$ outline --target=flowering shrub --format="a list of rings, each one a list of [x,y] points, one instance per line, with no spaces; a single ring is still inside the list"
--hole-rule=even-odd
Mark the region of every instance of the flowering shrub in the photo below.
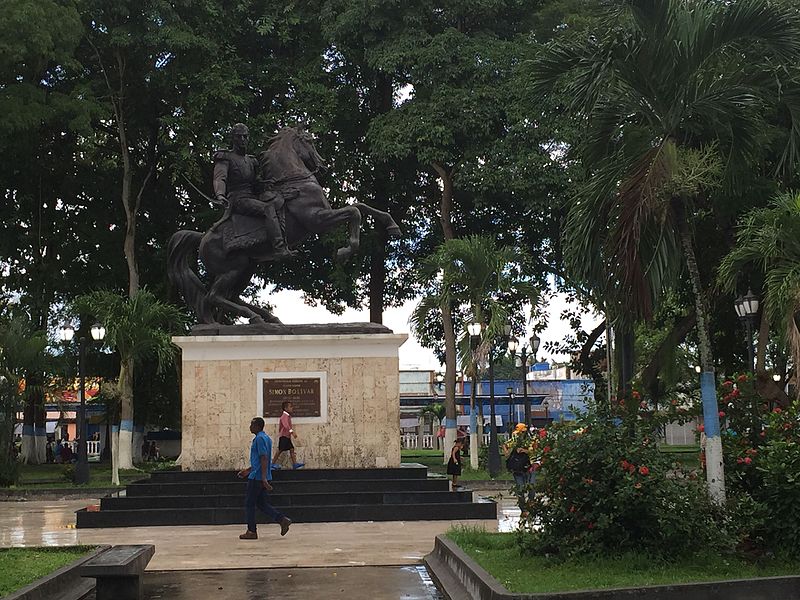
[[[779,407],[772,408],[756,394],[750,376],[743,374],[721,383],[721,395],[726,407],[727,422],[722,433],[727,490],[732,502],[742,507],[736,511],[745,544],[763,551],[768,550],[800,556],[800,438],[800,405],[796,403],[786,409]]]
[[[657,449],[655,432],[667,416],[660,417],[643,409],[637,416],[625,410],[622,419],[603,406],[594,406],[576,421],[552,424],[540,441],[541,463],[536,484],[537,494],[528,503],[528,519],[519,530],[518,541],[524,550],[532,553],[566,555],[590,552],[619,553],[627,551],[648,552],[663,555],[675,555],[725,542],[717,529],[718,513],[709,501],[702,478],[684,471]]]

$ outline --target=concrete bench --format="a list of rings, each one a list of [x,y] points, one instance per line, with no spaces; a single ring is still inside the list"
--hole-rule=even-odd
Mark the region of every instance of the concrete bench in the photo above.
[[[80,568],[80,576],[85,577],[91,577],[96,579],[96,600],[142,600],[142,576],[145,569],[155,552],[155,545],[121,545],[113,547],[83,564]]]

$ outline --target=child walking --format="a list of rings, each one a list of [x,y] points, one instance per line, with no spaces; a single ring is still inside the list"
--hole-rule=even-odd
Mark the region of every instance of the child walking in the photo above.
[[[450,457],[447,466],[447,474],[452,476],[452,491],[459,491],[458,478],[462,473],[461,453],[464,443],[463,439],[457,439],[454,444],[451,450]]]

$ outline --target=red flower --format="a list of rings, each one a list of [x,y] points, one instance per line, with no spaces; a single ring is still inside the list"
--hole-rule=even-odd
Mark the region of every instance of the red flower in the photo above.
[[[547,433],[547,431],[543,428],[538,431],[539,438],[543,439],[546,437]]]
[[[587,485],[591,485],[594,483],[592,478],[583,478],[584,483],[589,484]]]
[[[650,475],[649,474],[649,468],[645,466],[640,466],[639,469],[639,473],[644,476]]]
[[[725,418],[726,414],[724,411],[719,411],[718,415],[719,415],[720,418]]]
[[[671,399],[671,404],[674,406],[678,405],[677,404],[677,400],[673,399],[672,401]]]
[[[550,446],[545,446],[542,451],[544,454],[549,453],[551,449]]]
[[[772,412],[776,414],[780,414],[782,411],[780,407],[775,407]]]
[[[737,460],[737,464],[741,464],[743,463],[743,459],[740,457],[738,457]]]
[[[740,374],[737,378],[737,382],[742,383],[746,382],[748,380],[748,376],[745,374]]]
[[[627,460],[623,459],[620,463],[620,465],[623,470],[627,470],[630,465],[630,464]]]
[[[748,456],[744,458],[743,462],[748,465],[752,463],[752,458]]]
[[[634,464],[629,464],[628,466],[628,470],[630,474],[633,474],[636,470],[636,468]]]
[[[731,392],[731,396],[734,398],[736,398],[740,396],[740,390],[737,388]]]
[[[765,431],[761,431],[759,435],[759,437],[764,438],[766,437],[766,433]]]
[[[640,399],[641,395],[640,394],[638,391],[634,390],[633,392],[632,390],[632,397],[637,400]]]
[[[705,425],[701,424],[697,426],[697,431],[702,433],[703,431],[704,433],[704,426]]]
[[[746,450],[746,454],[749,455],[753,456],[757,454],[758,452],[758,450],[753,448]]]
[[[790,430],[792,428],[792,424],[787,422],[783,424],[783,429],[786,431]],[[763,431],[762,434],[764,433]]]
[[[731,387],[733,386],[733,382],[730,380],[725,380],[722,384],[723,387]]]
[[[648,406],[646,401],[642,401],[639,406],[640,406],[641,409],[647,409]]]
[[[594,529],[595,525],[593,522],[588,522],[587,524],[587,528],[591,530]]]

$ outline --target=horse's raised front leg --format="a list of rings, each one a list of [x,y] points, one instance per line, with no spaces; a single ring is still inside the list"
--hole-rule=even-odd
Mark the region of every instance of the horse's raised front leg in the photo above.
[[[336,257],[337,262],[345,262],[358,250],[360,243],[361,212],[354,204],[337,209],[324,209],[316,212],[313,219],[304,223],[307,229],[314,233],[324,233],[343,223],[348,223],[349,240],[348,245],[337,250]]]
[[[371,216],[375,219],[376,223],[383,227],[391,239],[395,239],[402,236],[401,230],[393,218],[390,213],[375,208],[364,203],[355,203],[354,205],[359,211],[362,216]]]

